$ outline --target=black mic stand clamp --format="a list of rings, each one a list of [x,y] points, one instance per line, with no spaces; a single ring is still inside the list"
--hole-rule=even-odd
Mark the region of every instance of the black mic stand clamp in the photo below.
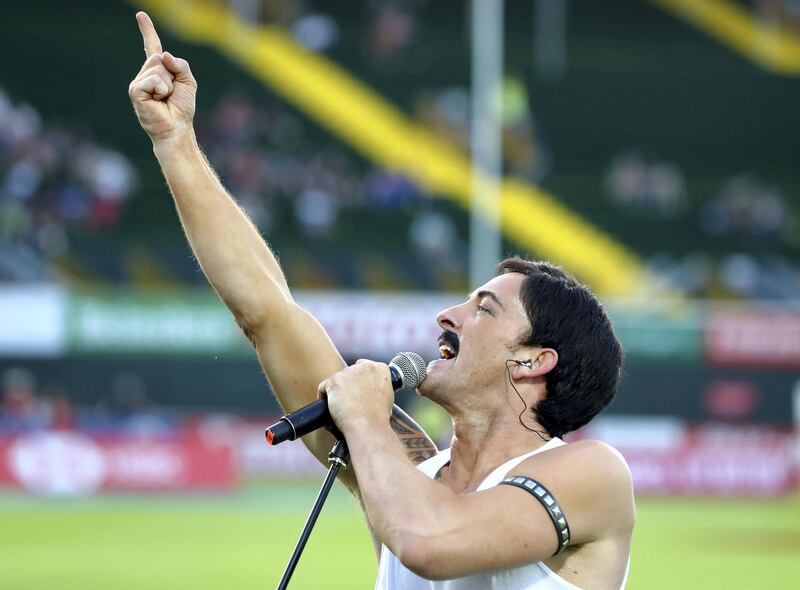
[[[347,467],[349,459],[349,452],[345,439],[339,430],[334,426],[328,429],[337,437],[337,441],[328,455],[330,466],[326,476],[288,563],[278,586],[276,590],[285,590],[289,582],[314,526],[338,473],[340,467]]]

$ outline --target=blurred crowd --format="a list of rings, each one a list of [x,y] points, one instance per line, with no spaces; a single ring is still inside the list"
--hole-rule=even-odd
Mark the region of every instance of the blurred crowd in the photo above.
[[[335,148],[313,152],[303,121],[284,109],[260,105],[242,94],[230,94],[220,102],[207,119],[199,121],[198,132],[200,142],[224,183],[263,232],[273,228],[275,201],[284,198],[293,203],[299,225],[311,235],[326,236],[335,225],[339,209],[363,201],[365,197],[360,175],[342,150]]]
[[[798,216],[779,187],[766,184],[754,175],[742,174],[726,180],[714,196],[704,198],[696,216],[700,227],[708,237],[729,236],[736,238],[753,238],[780,246],[798,246],[797,230]],[[622,209],[664,218],[676,218],[686,215],[689,208],[686,180],[683,172],[678,165],[639,151],[626,151],[613,159],[606,173],[606,191],[614,204]]]
[[[117,226],[126,201],[135,189],[137,176],[132,164],[123,154],[98,144],[89,135],[47,122],[31,105],[13,100],[0,87],[0,255],[0,280],[38,280],[46,277],[48,273],[46,261],[58,258],[68,250],[70,231],[95,232],[113,229]]]
[[[227,4],[244,20],[276,25],[291,32],[296,41],[313,51],[326,51],[336,46],[340,39],[340,25],[330,14],[320,9],[326,4],[304,0],[226,0]],[[364,47],[369,57],[379,63],[402,59],[407,51],[411,51],[417,30],[419,10],[428,4],[429,0],[369,0],[363,3],[366,12],[367,26]]]
[[[23,367],[14,367],[5,369],[0,376],[0,433],[10,434],[34,430],[55,429],[65,430],[78,429],[98,434],[109,433],[125,433],[133,435],[152,435],[169,433],[176,423],[175,417],[169,412],[156,406],[149,400],[144,380],[135,373],[120,373],[113,378],[106,393],[97,404],[77,406],[67,390],[57,382],[40,383],[40,379],[31,371]]]
[[[230,93],[223,98],[208,117],[198,122],[200,141],[224,183],[261,230],[267,233],[280,230],[277,211],[289,208],[303,237],[312,242],[334,238],[346,242],[353,230],[339,223],[342,210],[361,210],[374,212],[415,211],[407,228],[405,244],[422,266],[430,266],[431,277],[443,272],[463,274],[466,268],[465,247],[459,238],[455,221],[409,177],[370,165],[356,158],[353,153],[336,143],[319,141],[301,118],[272,103],[257,102],[242,93]],[[545,175],[549,161],[546,150],[537,137],[525,87],[519,79],[507,78],[496,100],[503,124],[504,172],[534,181]],[[448,139],[467,154],[469,149],[469,92],[462,88],[447,88],[441,91],[420,93],[416,115],[419,122],[438,136]],[[442,285],[432,284],[428,288],[436,288]]]
[[[641,151],[632,150],[622,153],[613,159],[606,173],[606,191],[613,203],[628,215],[645,215],[666,220],[671,223],[696,225],[709,246],[684,256],[662,253],[652,257],[649,262],[654,271],[669,278],[690,295],[711,298],[794,299],[800,297],[800,266],[789,257],[780,254],[781,250],[791,251],[800,247],[800,217],[780,188],[765,183],[752,174],[737,175],[723,182],[714,195],[699,200],[699,206],[690,207],[686,178],[679,166]],[[768,248],[769,254],[760,254],[746,249],[715,256],[713,240],[718,238],[755,243]]]
[[[395,258],[424,271],[398,287],[431,289],[448,288],[442,273],[465,276],[467,266],[462,217],[429,195],[409,177],[375,167],[338,142],[331,140],[277,101],[256,100],[244,93],[232,92],[224,96],[211,112],[199,112],[197,124],[201,143],[223,181],[262,231],[277,239],[291,231],[293,236],[321,249],[344,245],[358,232],[351,220],[370,221],[381,215],[400,219],[391,246],[400,252]],[[610,201],[625,214],[662,219],[685,228],[692,239],[708,239],[709,246],[689,255],[659,254],[648,261],[654,269],[670,277],[691,294],[704,297],[797,298],[800,293],[800,267],[785,252],[798,250],[798,213],[783,190],[752,175],[738,175],[723,182],[701,198],[678,164],[642,150],[628,150],[612,159],[604,179]],[[38,281],[51,275],[51,262],[63,259],[76,235],[118,229],[127,202],[137,189],[137,173],[125,155],[98,144],[90,135],[44,120],[34,107],[12,99],[0,89],[0,280]],[[387,71],[390,77],[422,59],[417,49],[425,43],[425,11],[431,0],[365,0],[356,27],[332,17],[324,3],[307,0],[216,0],[227,3],[245,19],[279,25],[312,51],[333,51],[349,44],[366,66]],[[509,71],[493,100],[502,126],[503,173],[535,183],[546,182],[554,164],[551,151],[538,121],[524,76]],[[463,86],[436,86],[435,80],[410,93],[410,110],[419,124],[469,154],[470,126],[470,92]],[[800,0],[739,0],[768,20],[790,24],[800,13]],[[742,240],[744,251],[713,255],[715,240]],[[376,289],[374,282],[341,280],[341,286]],[[747,244],[756,242],[771,254],[748,252]],[[397,263],[386,259],[386,268]]]
[[[336,225],[340,209],[350,207],[396,208],[417,202],[421,197],[420,190],[411,179],[379,169],[359,167],[350,153],[333,143],[322,148],[308,136],[309,131],[302,120],[285,109],[259,103],[242,94],[232,93],[224,97],[206,120],[198,123],[200,141],[224,183],[260,228],[268,232],[273,226],[272,211],[277,200],[284,199],[293,207],[297,222],[308,237],[327,237]]]
[[[199,139],[224,183],[261,230],[268,233],[283,229],[276,226],[278,209],[290,208],[294,222],[308,243],[321,242],[336,237],[345,243],[354,230],[340,224],[340,214],[344,209],[383,212],[415,210],[407,230],[407,242],[411,250],[428,264],[458,269],[466,263],[456,255],[460,251],[455,223],[447,213],[437,210],[416,183],[406,176],[372,166],[356,160],[352,153],[331,142],[321,149],[302,120],[285,109],[257,102],[243,94],[232,93],[224,97],[207,119],[199,121]]]

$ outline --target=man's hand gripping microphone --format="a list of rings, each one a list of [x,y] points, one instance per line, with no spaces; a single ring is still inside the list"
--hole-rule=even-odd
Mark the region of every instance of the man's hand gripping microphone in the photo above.
[[[294,440],[318,429],[323,427],[333,430],[335,427],[329,412],[327,399],[320,399],[282,417],[279,421],[268,428],[265,433],[268,445],[276,445],[287,440]],[[416,388],[425,379],[427,372],[427,365],[421,356],[412,352],[404,352],[396,355],[389,364],[392,386],[394,390]]]

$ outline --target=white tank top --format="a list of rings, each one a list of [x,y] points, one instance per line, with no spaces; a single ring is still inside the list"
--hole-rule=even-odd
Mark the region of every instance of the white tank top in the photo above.
[[[554,590],[580,590],[578,587],[565,580],[552,571],[542,561],[511,569],[489,571],[455,579],[432,581],[419,577],[404,566],[396,556],[384,545],[382,547],[377,580],[375,590]],[[494,469],[476,490],[481,491],[499,484],[509,472],[523,461],[533,455],[565,444],[560,438],[553,438],[540,448],[510,460]],[[419,464],[418,469],[431,478],[450,460],[450,448]],[[625,586],[624,580],[621,589]]]

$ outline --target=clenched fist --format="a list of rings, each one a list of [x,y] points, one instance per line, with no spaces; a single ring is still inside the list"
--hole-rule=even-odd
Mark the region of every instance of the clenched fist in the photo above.
[[[318,397],[327,398],[330,414],[339,428],[346,434],[347,422],[357,417],[365,417],[375,421],[388,420],[392,410],[394,395],[389,367],[385,364],[362,359],[355,364],[340,371],[321,383],[318,388]]]
[[[162,51],[161,43],[152,21],[146,13],[138,12],[136,18],[143,38],[146,60],[140,71],[129,86],[129,95],[140,123],[154,143],[173,139],[183,132],[191,129],[195,106],[195,99],[197,84],[192,74],[187,61]]]

